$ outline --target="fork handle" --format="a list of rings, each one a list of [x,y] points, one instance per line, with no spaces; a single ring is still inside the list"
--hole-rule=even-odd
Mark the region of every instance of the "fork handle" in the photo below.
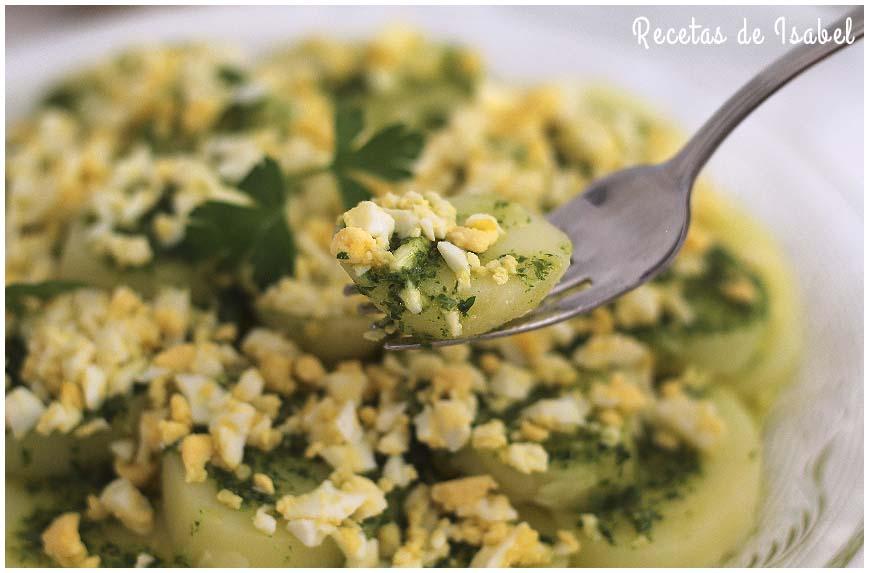
[[[848,43],[831,41],[827,43],[802,44],[792,49],[761,71],[730,98],[722,106],[697,132],[677,154],[668,163],[683,190],[689,193],[699,172],[726,137],[753,111],[769,97],[794,78],[823,59],[863,37],[863,7],[860,6],[824,29],[832,40],[836,33],[853,40]]]

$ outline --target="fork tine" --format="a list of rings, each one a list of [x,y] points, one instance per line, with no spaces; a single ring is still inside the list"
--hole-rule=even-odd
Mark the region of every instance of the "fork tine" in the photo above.
[[[383,348],[386,350],[408,350],[457,345],[471,342],[478,339],[475,337],[452,339],[440,339],[424,340],[414,337],[398,337],[385,340]]]
[[[550,297],[554,296],[580,285],[585,282],[591,280],[589,273],[581,268],[576,263],[572,263],[568,268],[562,280],[551,290],[547,296]]]
[[[546,299],[550,299],[573,289],[580,287],[585,283],[592,284],[592,278],[591,274],[588,270],[583,268],[574,261],[568,268],[563,277],[547,295]]]

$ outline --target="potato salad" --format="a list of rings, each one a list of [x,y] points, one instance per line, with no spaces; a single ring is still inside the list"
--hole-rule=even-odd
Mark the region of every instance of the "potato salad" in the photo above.
[[[378,567],[707,566],[719,564],[752,529],[762,490],[763,416],[791,375],[799,352],[799,315],[789,268],[763,227],[701,182],[685,247],[664,274],[604,307],[546,329],[479,343],[397,353],[383,352],[382,337],[399,333],[446,339],[482,333],[535,307],[568,268],[571,242],[543,217],[581,192],[590,181],[623,167],[666,159],[681,142],[680,132],[658,114],[615,89],[574,84],[508,85],[487,75],[483,62],[470,48],[429,40],[414,30],[393,27],[365,40],[309,38],[255,57],[232,47],[191,43],[134,47],[62,78],[27,114],[6,128],[6,435],[6,566]],[[370,298],[380,312],[375,317],[357,312]]]

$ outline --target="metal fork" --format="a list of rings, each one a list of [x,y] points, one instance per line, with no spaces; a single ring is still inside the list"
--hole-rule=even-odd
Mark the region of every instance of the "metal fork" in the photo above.
[[[650,280],[667,267],[679,250],[685,238],[689,224],[691,191],[698,173],[721,143],[754,109],[791,80],[818,62],[849,44],[832,42],[798,45],[759,73],[730,98],[699,130],[673,158],[663,164],[630,168],[610,175],[594,183],[581,195],[549,214],[547,219],[572,239],[574,250],[572,262],[561,281],[537,309],[492,331],[472,337],[424,341],[409,337],[388,339],[383,346],[387,351],[459,344],[513,335],[555,324],[591,310]],[[859,7],[825,29],[832,36],[838,32],[856,40],[863,37],[863,8]]]

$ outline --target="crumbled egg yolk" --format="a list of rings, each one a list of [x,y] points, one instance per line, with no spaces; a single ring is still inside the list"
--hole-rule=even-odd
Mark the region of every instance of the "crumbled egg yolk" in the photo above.
[[[458,400],[438,400],[430,405],[426,405],[423,410],[414,420],[417,432],[417,437],[423,442],[433,447],[442,447],[454,452],[460,450],[471,437],[471,426],[473,419],[473,411],[467,402]]]
[[[671,397],[667,397],[657,401],[652,409],[651,416],[653,423],[673,433],[683,441],[700,450],[709,451],[717,444],[724,432],[725,426],[713,404],[707,401],[700,401],[692,400],[682,393]]]
[[[330,480],[326,480],[314,491],[298,496],[287,495],[278,500],[276,510],[289,522],[286,528],[308,547],[319,545],[326,536],[337,532],[339,525],[363,506],[368,500],[370,493],[364,492],[345,491],[337,488]]]
[[[573,359],[578,365],[590,369],[602,369],[615,366],[631,366],[650,359],[648,349],[638,341],[630,337],[621,334],[595,335],[575,352]]]
[[[728,281],[721,286],[721,290],[729,299],[741,304],[749,305],[755,302],[758,296],[758,290],[755,284],[751,280],[746,277],[740,277],[740,278]]]
[[[506,429],[504,424],[501,420],[495,419],[473,428],[472,437],[472,447],[476,449],[490,449],[492,450],[499,449],[507,445]]]
[[[241,508],[243,499],[238,495],[227,489],[222,489],[217,494],[217,499],[220,503],[229,508],[234,510],[238,510]]]
[[[655,325],[661,316],[661,308],[660,295],[654,285],[644,284],[620,297],[615,303],[615,313],[616,319],[620,325],[626,328],[630,328]]]
[[[455,512],[464,506],[473,505],[486,497],[490,491],[497,488],[497,483],[491,476],[484,475],[456,479],[435,484],[432,488],[431,493],[432,499],[447,510]]]
[[[539,533],[523,522],[516,526],[511,527],[509,532],[501,539],[492,543],[486,543],[474,557],[471,563],[471,567],[501,567],[526,566],[548,562],[549,557],[549,549],[539,541]]]
[[[182,440],[180,450],[183,463],[185,470],[185,481],[188,483],[199,483],[204,482],[207,476],[205,468],[206,464],[210,461],[213,453],[213,442],[211,437],[206,434],[194,434],[186,437]]]
[[[255,490],[268,495],[272,495],[275,493],[275,489],[273,481],[268,475],[260,473],[255,473],[253,476],[253,486]]]
[[[539,444],[533,443],[513,443],[501,452],[501,459],[507,464],[520,472],[525,474],[545,472],[548,466],[548,454],[544,448]]]
[[[72,512],[61,515],[54,519],[47,529],[43,532],[41,537],[45,553],[63,567],[98,567],[101,559],[97,556],[89,556],[87,549],[81,540],[79,533],[80,514]]]

